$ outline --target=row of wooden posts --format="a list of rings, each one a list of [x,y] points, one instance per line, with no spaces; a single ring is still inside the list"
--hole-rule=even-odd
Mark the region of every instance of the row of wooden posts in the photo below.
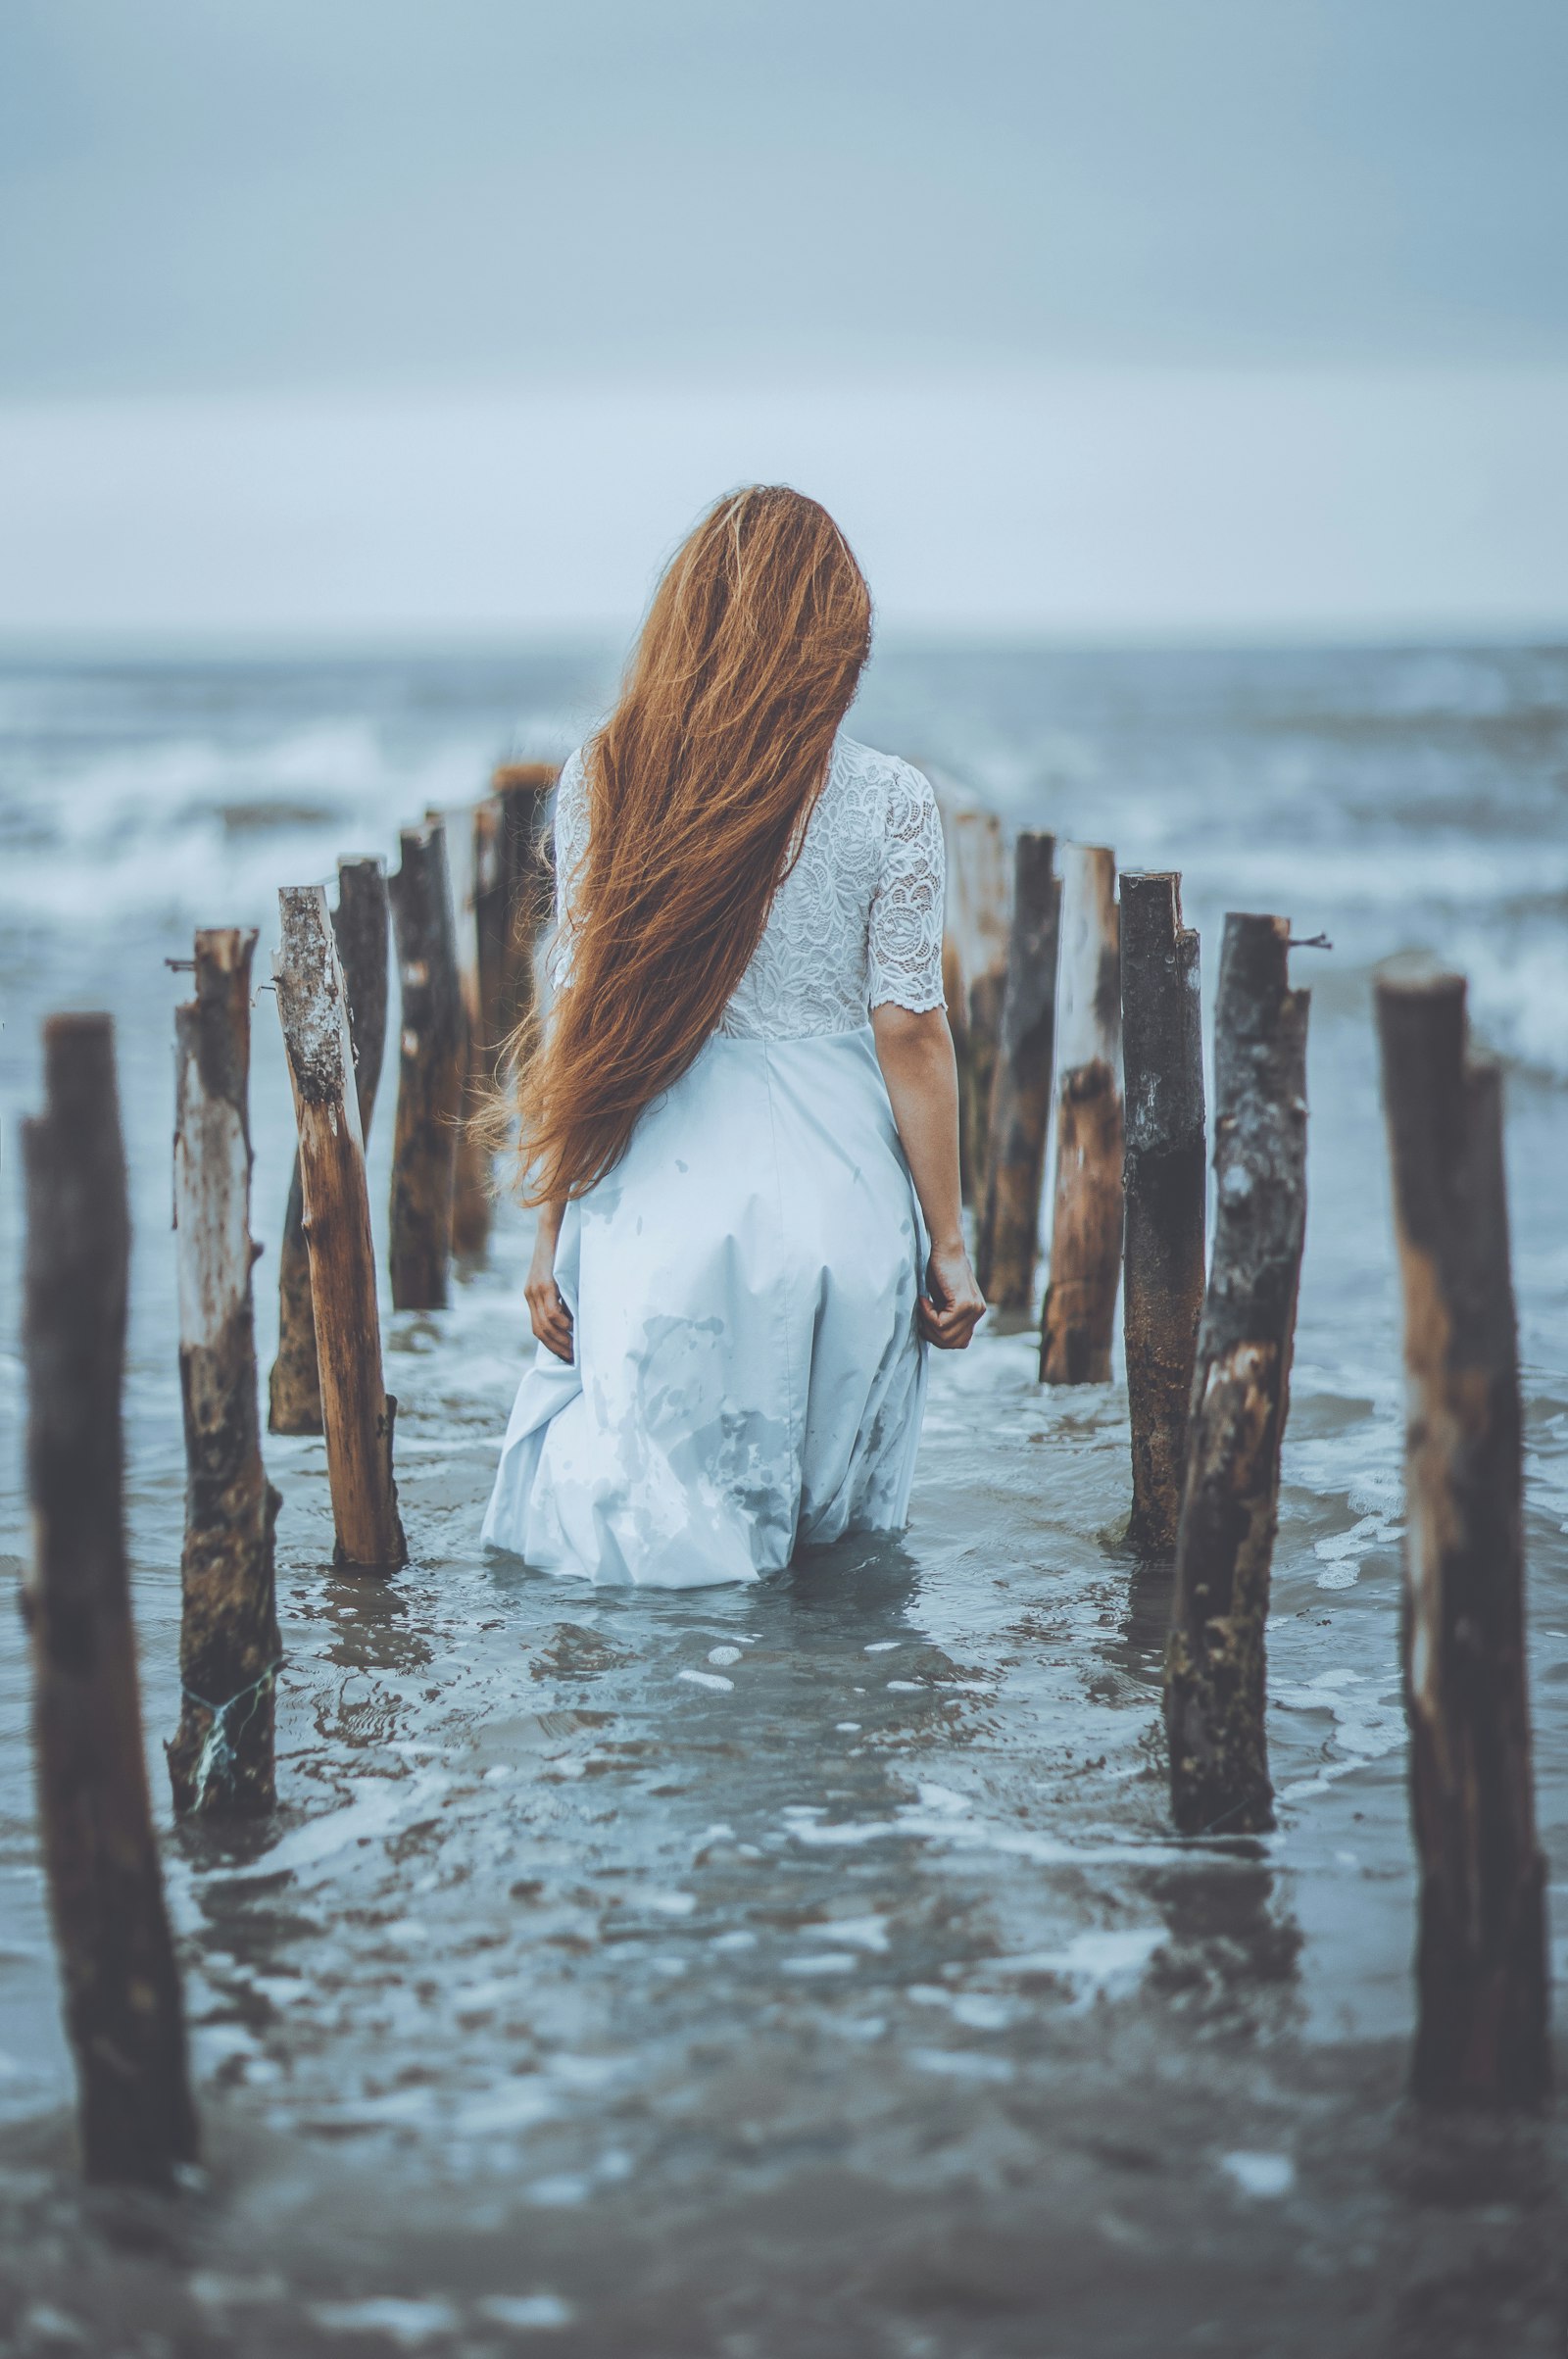
[[[1122,1276],[1133,1491],[1127,1545],[1140,1556],[1173,1560],[1163,1693],[1172,1815],[1183,1834],[1209,1839],[1263,1832],[1274,1825],[1266,1738],[1266,1625],[1306,1204],[1306,991],[1291,987],[1287,918],[1235,912],[1226,918],[1214,1017],[1214,1234],[1205,1276],[1205,1124],[1198,935],[1183,926],[1176,873],[1116,874],[1109,850],[1069,846],[1058,883],[1051,836],[1018,836],[1009,925],[997,924],[996,820],[969,812],[951,819],[960,934],[949,953],[949,986],[979,1230],[981,1290],[1004,1311],[1030,1306],[1054,1057],[1056,1136],[1051,1255],[1039,1334],[1041,1379],[1063,1384],[1108,1378],[1117,1279]],[[1405,1592],[1402,1644],[1411,1801],[1420,1876],[1414,2092],[1435,2099],[1539,2103],[1551,2082],[1544,1862],[1536,1838],[1525,1639],[1521,1395],[1508,1238],[1500,1071],[1469,1049],[1464,978],[1417,958],[1381,967],[1375,997],[1403,1307],[1407,1387]]]
[[[1067,847],[1027,831],[1015,843],[1010,894],[994,817],[951,812],[948,998],[959,1058],[962,1149],[985,1290],[1015,1316],[1031,1303],[1052,1100],[1057,1147],[1040,1372],[1053,1383],[1104,1382],[1121,1278],[1132,1436],[1132,1549],[1174,1563],[1165,1693],[1173,1815],[1182,1832],[1216,1841],[1273,1824],[1265,1737],[1264,1636],[1305,1204],[1307,994],[1292,988],[1284,917],[1227,918],[1215,1010],[1215,1231],[1205,1283],[1205,1122],[1197,935],[1183,925],[1176,874],[1117,875],[1108,849]],[[1520,1408],[1495,1069],[1468,1055],[1462,978],[1395,965],[1376,984],[1411,1388],[1404,1658],[1421,1895],[1415,2089],[1425,2097],[1539,2102],[1549,2077],[1543,1869],[1535,1838],[1524,1658]],[[167,2182],[196,2151],[178,1991],[145,1774],[122,1515],[121,1411],[129,1229],[109,1017],[56,1016],[45,1024],[45,1112],[26,1125],[28,1462],[37,1549],[28,1582],[40,1815],[90,2176]],[[176,1011],[175,1177],[181,1381],[188,1470],[178,1728],[167,1750],[176,1810],[230,1815],[273,1806],[275,1494],[262,1464],[251,1275],[249,1073],[253,932],[197,933],[194,999]],[[273,1430],[324,1433],[338,1562],[385,1574],[406,1560],[391,1456],[396,1402],[384,1393],[365,1154],[387,1030],[388,888],[376,861],[344,861],[334,914],[322,887],[284,888],[274,978],[299,1127],[280,1271],[280,1346],[269,1392]],[[465,868],[452,888],[443,821],[405,831],[389,901],[403,996],[390,1230],[394,1303],[439,1307],[451,1253],[478,1251],[489,1219],[488,1172],[458,1118],[492,1077],[498,1044],[528,1007],[548,862],[542,821],[552,771],[508,770],[463,829]]]

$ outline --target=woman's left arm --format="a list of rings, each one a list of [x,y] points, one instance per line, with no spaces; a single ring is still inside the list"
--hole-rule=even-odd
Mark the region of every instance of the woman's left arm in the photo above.
[[[956,1058],[945,1007],[914,1011],[889,1001],[871,1010],[876,1053],[933,1248],[917,1314],[923,1335],[940,1349],[965,1349],[986,1308],[963,1241],[958,1148],[958,1103]]]

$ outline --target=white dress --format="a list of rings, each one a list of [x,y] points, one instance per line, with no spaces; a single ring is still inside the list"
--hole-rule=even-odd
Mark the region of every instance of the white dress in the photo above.
[[[797,861],[776,892],[761,940],[715,1031],[683,1077],[643,1111],[621,1162],[564,1213],[555,1278],[574,1319],[574,1365],[539,1347],[516,1395],[481,1540],[553,1572],[672,1588],[752,1580],[852,1531],[903,1529],[923,1409],[926,1356],[914,1316],[928,1244],[873,1046],[869,1009],[888,1001],[918,1011],[942,1005],[943,843],[934,791],[918,770],[840,735]],[[557,984],[569,987],[571,891],[586,842],[587,812],[580,754],[564,765],[557,797]]]

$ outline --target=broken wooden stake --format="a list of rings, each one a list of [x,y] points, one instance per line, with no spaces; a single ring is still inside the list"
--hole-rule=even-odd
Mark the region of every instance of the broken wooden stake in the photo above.
[[[1182,1832],[1251,1832],[1273,1825],[1265,1722],[1265,1626],[1305,1212],[1305,1055],[1309,994],[1289,987],[1287,919],[1234,912],[1226,917],[1215,1023],[1216,1236],[1197,1352],[1164,1688],[1173,1814]]]
[[[274,1601],[273,1528],[281,1498],[267,1480],[261,1454],[252,1282],[249,1095],[251,967],[256,931],[223,928],[195,934],[195,999],[175,1010],[174,1204],[180,1331],[179,1359],[187,1472],[180,1645],[181,1717],[167,1755],[176,1812],[267,1811],[274,1804],[273,1686],[281,1652]]]
[[[1053,1068],[1060,886],[1054,871],[1054,837],[1025,830],[1017,838],[1006,978],[991,1100],[986,1157],[986,1196],[977,1255],[977,1282],[995,1310],[1016,1313],[1030,1308],[1036,1260]]]
[[[1106,848],[1072,845],[1063,849],[1055,1172],[1049,1280],[1042,1310],[1040,1376],[1053,1385],[1108,1383],[1122,1246],[1123,1127],[1119,1080],[1120,1000],[1114,854]]]
[[[281,939],[273,960],[277,1006],[288,1055],[299,1137],[304,1211],[316,1318],[322,1413],[338,1562],[386,1572],[406,1562],[407,1549],[397,1508],[391,1457],[396,1401],[384,1392],[369,1209],[345,991],[322,886],[280,890]]]
[[[1411,1806],[1421,1875],[1413,2092],[1424,2100],[1534,2106],[1551,2084],[1544,1862],[1536,1836],[1525,1646],[1521,1406],[1504,1174],[1500,1074],[1494,1063],[1467,1056],[1464,977],[1406,958],[1378,970],[1376,1001],[1404,1311],[1406,1521],[1403,1653]]]
[[[401,831],[401,866],[389,881],[402,997],[399,1073],[391,1183],[389,1253],[394,1309],[434,1309],[447,1304],[457,1136],[462,1087],[462,1007],[443,822],[437,820]]]
[[[1205,1201],[1205,1115],[1200,1020],[1199,936],[1181,924],[1180,877],[1173,873],[1123,874],[1120,881],[1120,973],[1124,1080],[1124,1330],[1130,1415],[1133,1493],[1128,1545],[1142,1556],[1169,1556],[1175,1547],[1184,1477],[1187,1423],[1204,1283]]]
[[[347,993],[362,1138],[368,1138],[384,1052],[388,999],[389,909],[384,864],[379,859],[342,859],[338,864],[338,901],[331,922]],[[299,1158],[295,1154],[279,1258],[279,1338],[269,1385],[269,1428],[278,1434],[319,1434],[322,1429],[317,1347]]]
[[[22,1126],[26,1197],[24,1348],[28,1388],[27,1473],[34,1548],[23,1598],[31,1637],[35,1763],[42,1848],[77,2079],[82,2163],[89,2179],[168,2187],[197,2153],[197,2125],[189,2087],[180,1985],[166,1908],[147,1782],[122,1519],[122,1399],[130,1234],[110,1018],[106,1015],[54,1016],[44,1025],[45,1111]]]

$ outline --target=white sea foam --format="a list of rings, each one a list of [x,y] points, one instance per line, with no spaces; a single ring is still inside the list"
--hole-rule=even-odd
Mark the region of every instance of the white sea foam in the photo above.
[[[328,2334],[382,2336],[402,2349],[416,2349],[437,2337],[454,2332],[460,2324],[460,2313],[450,2301],[442,2298],[419,2300],[384,2296],[343,2301],[315,2301],[307,2309],[315,2324]]]
[[[1295,2165],[1288,2155],[1270,2152],[1236,2150],[1221,2156],[1221,2167],[1244,2192],[1257,2199],[1278,2199],[1289,2193],[1295,2185],[1296,2176]]]

